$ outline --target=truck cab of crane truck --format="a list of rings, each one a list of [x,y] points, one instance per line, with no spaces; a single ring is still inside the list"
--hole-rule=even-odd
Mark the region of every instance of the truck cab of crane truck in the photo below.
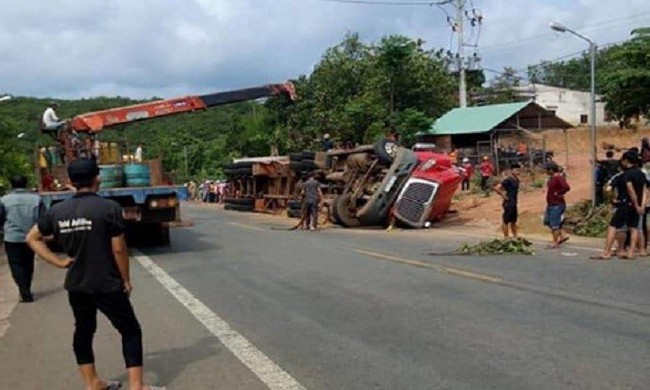
[[[442,219],[449,209],[452,199],[464,177],[462,170],[455,166],[447,155],[434,152],[435,145],[424,146],[420,144],[413,148],[418,160],[418,165],[404,185],[393,206],[392,214],[401,223],[414,228],[421,228],[428,222]]]

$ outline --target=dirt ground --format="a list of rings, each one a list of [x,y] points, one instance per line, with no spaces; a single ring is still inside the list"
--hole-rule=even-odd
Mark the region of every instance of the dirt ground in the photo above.
[[[590,132],[588,128],[578,128],[568,130],[566,135],[561,131],[545,131],[547,149],[555,153],[554,160],[565,169],[571,189],[566,198],[569,205],[584,199],[589,199],[591,186],[590,177],[590,158],[589,154]],[[498,228],[502,211],[500,198],[496,194],[486,197],[482,194],[469,194],[459,193],[452,207],[458,213],[451,214],[444,223],[457,224],[466,224],[478,226]],[[543,172],[525,169],[523,181],[524,188],[519,197],[520,228],[523,233],[540,233],[545,232],[542,222],[542,216],[545,206],[545,188],[531,188],[529,183],[546,178]],[[597,137],[598,159],[605,159],[604,144],[613,145],[617,151],[614,157],[619,158],[622,151],[634,146],[640,146],[640,139],[644,137],[650,137],[650,127],[634,130],[621,130],[617,128],[597,128]],[[568,161],[566,150],[567,140],[569,148]]]

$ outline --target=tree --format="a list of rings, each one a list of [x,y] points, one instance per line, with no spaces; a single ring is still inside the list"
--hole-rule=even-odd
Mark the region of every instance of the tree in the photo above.
[[[600,77],[600,91],[604,97],[609,112],[617,119],[623,122],[628,122],[630,118],[642,115],[650,116],[650,27],[633,31],[633,39],[609,50],[607,61]]]
[[[483,98],[482,100],[484,104],[496,104],[516,102],[521,99],[517,95],[516,87],[521,86],[522,77],[518,76],[517,71],[510,67],[504,67],[503,72],[490,81],[489,86],[483,90]]]

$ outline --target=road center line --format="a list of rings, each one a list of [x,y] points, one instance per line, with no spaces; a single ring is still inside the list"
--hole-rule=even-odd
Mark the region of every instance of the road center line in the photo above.
[[[477,280],[485,282],[499,284],[503,283],[502,279],[488,275],[465,270],[453,267],[436,265],[421,261],[394,256],[360,249],[353,249],[354,252],[365,255],[398,263],[422,268],[431,269],[438,272],[452,275],[469,279]]]
[[[139,252],[134,250],[133,254],[138,263],[153,276],[211,333],[265,384],[271,390],[304,389],[294,378],[275,363],[204,304],[194,296],[148,257]]]

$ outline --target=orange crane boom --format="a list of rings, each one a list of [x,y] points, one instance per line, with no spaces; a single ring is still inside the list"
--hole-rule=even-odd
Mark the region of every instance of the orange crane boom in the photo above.
[[[272,84],[263,86],[216,93],[198,96],[191,96],[162,100],[82,114],[74,117],[70,123],[70,129],[77,132],[92,133],[99,133],[105,128],[133,122],[206,109],[210,107],[251,100],[266,97],[284,95],[291,101],[296,101],[295,86],[290,82],[279,84]]]

